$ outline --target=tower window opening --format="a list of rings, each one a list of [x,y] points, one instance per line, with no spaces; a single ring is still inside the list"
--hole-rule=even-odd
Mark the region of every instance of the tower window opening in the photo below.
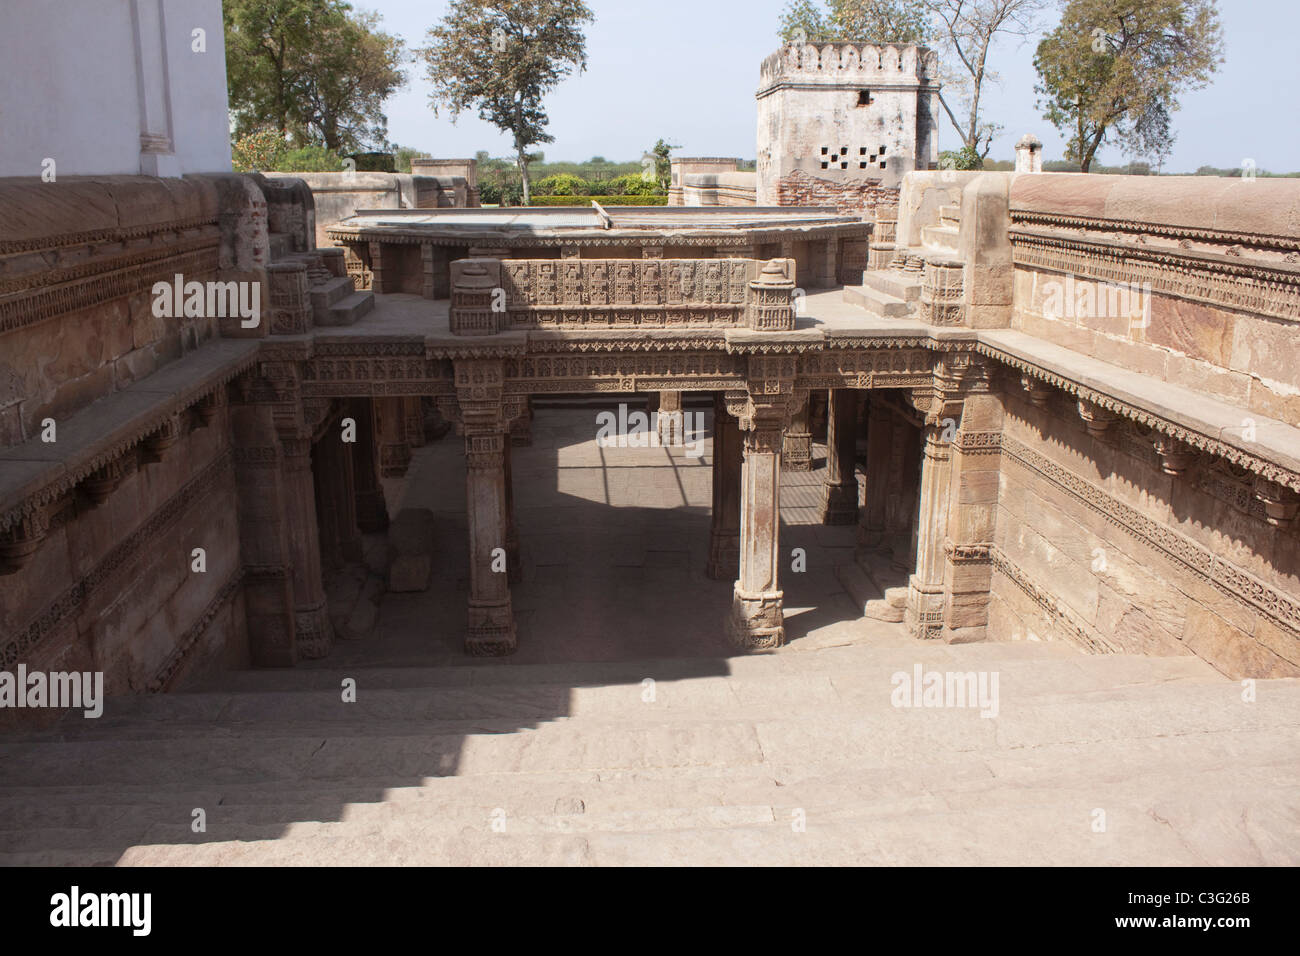
[[[872,105],[872,101],[870,91],[865,89],[859,91],[858,95],[857,106],[862,107]]]

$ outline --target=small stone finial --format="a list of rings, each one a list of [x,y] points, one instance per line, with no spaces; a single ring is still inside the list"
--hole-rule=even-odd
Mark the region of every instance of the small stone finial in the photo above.
[[[1026,133],[1015,145],[1016,158],[1015,169],[1016,173],[1042,173],[1042,154],[1043,144],[1035,135]]]

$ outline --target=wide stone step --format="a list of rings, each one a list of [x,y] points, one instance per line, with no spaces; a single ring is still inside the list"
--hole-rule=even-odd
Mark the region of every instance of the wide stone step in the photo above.
[[[855,563],[839,565],[836,569],[837,578],[863,616],[883,621],[898,622],[904,619],[904,608],[888,602],[885,593],[865,571]]]
[[[203,840],[178,825],[158,825],[149,836],[158,843],[130,847],[115,861],[123,865],[197,864],[287,865],[327,861],[355,864],[486,864],[546,862],[611,864],[692,862],[757,864],[983,862],[991,855],[1001,863],[1182,864],[1286,865],[1297,862],[1297,848],[1284,838],[1297,787],[1259,785],[1260,776],[1236,784],[1226,768],[1192,780],[1198,791],[1194,801],[1187,797],[1176,775],[1149,782],[1139,791],[1126,784],[1065,790],[1038,789],[1000,806],[973,800],[954,808],[928,794],[903,798],[665,810],[657,813],[517,815],[490,812],[457,818],[396,816],[344,823],[299,822],[287,826],[245,827],[240,840]],[[1098,806],[1108,815],[1106,831],[1095,832],[1090,824]],[[1236,830],[1243,838],[1225,853],[1221,835]],[[26,862],[21,851],[0,858],[3,863]]]
[[[786,715],[817,714],[833,699],[835,683],[852,680],[887,686],[892,675],[920,664],[928,671],[997,670],[1004,685],[1028,696],[1157,682],[1196,681],[1232,687],[1198,658],[1188,656],[1160,658],[1077,655],[1059,645],[1022,643],[984,645],[978,653],[966,653],[967,645],[916,642],[904,646],[826,648],[844,667],[775,675],[757,672],[681,674],[661,671],[652,664],[598,683],[539,674],[536,683],[438,684],[442,671],[432,669],[425,686],[390,686],[391,671],[358,669],[350,673],[356,684],[357,700],[344,702],[339,681],[298,690],[216,691],[107,698],[101,718],[88,719],[73,711],[49,729],[0,737],[0,745],[123,737],[150,738],[199,732],[223,735],[295,733],[304,734],[414,728],[412,732],[463,732],[475,722],[494,721],[501,729],[561,719],[688,720],[694,717],[761,717],[773,701],[782,701]],[[897,608],[905,601],[905,588],[890,588],[881,595],[878,587],[855,576],[854,581],[872,601],[882,598]],[[644,679],[655,680],[655,701],[643,701]],[[846,565],[843,573],[853,575],[856,566]]]
[[[938,226],[924,226],[921,230],[921,239],[924,246],[950,253],[956,253],[958,249],[959,230],[955,226],[942,225]]]
[[[857,306],[874,315],[884,318],[897,318],[910,316],[914,310],[910,303],[870,287],[854,287],[850,286],[843,289],[843,301]]]
[[[894,270],[869,270],[863,273],[863,287],[873,289],[895,298],[910,302],[919,300],[923,282],[919,276],[913,277]]]
[[[360,319],[373,310],[375,303],[374,294],[369,291],[356,291],[346,296],[326,310],[324,320],[317,318],[317,324],[327,326],[345,326],[354,324]],[[352,280],[347,280],[350,286]]]
[[[939,211],[941,224],[955,226],[959,224],[961,220],[961,205],[946,205],[940,207]]]
[[[319,317],[337,303],[353,293],[353,283],[351,277],[341,276],[331,276],[324,281],[311,285],[309,291],[313,315]]]
[[[1116,657],[1079,661],[1005,661],[986,666],[956,661],[936,647],[900,650],[892,661],[846,671],[774,678],[708,678],[656,681],[654,702],[644,701],[642,681],[598,687],[520,687],[383,689],[369,687],[359,675],[356,702],[344,702],[339,691],[250,694],[192,694],[110,701],[97,720],[72,714],[48,730],[6,737],[0,743],[57,743],[92,740],[183,739],[192,734],[229,738],[248,736],[315,736],[467,734],[482,730],[504,733],[557,721],[613,721],[625,724],[674,724],[701,719],[761,719],[778,702],[786,718],[821,715],[840,704],[839,686],[874,687],[880,694],[875,706],[886,707],[896,673],[912,674],[918,664],[926,671],[997,672],[1001,688],[1024,700],[1068,693],[1145,684],[1199,681],[1215,687],[1229,686],[1193,658],[1164,658],[1153,664],[1139,658],[1128,668]],[[880,613],[899,610],[876,590],[869,590],[867,599],[880,605]],[[865,590],[872,586],[858,576],[854,580]],[[854,576],[852,565],[842,573]]]
[[[798,811],[808,831],[851,820],[864,832],[891,831],[921,814],[959,829],[973,815],[995,813],[1011,827],[1026,813],[1048,808],[1046,840],[1074,832],[1079,815],[1098,805],[1106,809],[1112,830],[1176,818],[1180,833],[1202,834],[1217,853],[1225,830],[1253,828],[1231,856],[1214,862],[1293,863],[1297,848],[1284,838],[1300,784],[1300,764],[1293,759],[1294,734],[1226,733],[1201,738],[1168,736],[1131,741],[1011,749],[992,761],[972,753],[954,753],[938,762],[920,752],[889,768],[862,767],[856,757],[820,776],[781,768],[742,767],[684,780],[701,769],[656,769],[616,775],[433,778],[416,787],[377,790],[368,786],[321,791],[261,782],[218,792],[179,792],[167,803],[156,790],[33,788],[0,796],[0,863],[111,864],[121,862],[227,862],[232,840],[255,852],[237,852],[237,860],[259,865],[302,856],[277,844],[308,842],[320,861],[335,859],[328,845],[340,841],[376,854],[374,862],[409,862],[393,844],[436,845],[454,835],[491,833],[493,818],[505,820],[507,834],[549,839],[552,834],[649,834],[732,831],[768,821],[789,823]],[[188,823],[195,805],[208,811],[206,834],[193,834]],[[192,843],[205,846],[195,857],[180,851]],[[762,827],[781,839],[793,829]],[[495,859],[492,849],[479,844],[477,851]],[[1194,807],[1179,798],[1194,792]],[[363,790],[372,800],[354,803]]]
[[[841,704],[822,713],[773,718],[669,720],[661,718],[563,720],[522,728],[511,722],[485,722],[457,733],[429,731],[423,722],[412,722],[400,733],[367,732],[367,727],[324,728],[316,735],[299,735],[294,728],[281,728],[284,737],[252,727],[243,737],[206,736],[94,739],[0,745],[0,758],[17,779],[37,779],[56,785],[99,783],[220,786],[264,776],[270,780],[324,780],[369,775],[396,787],[439,775],[755,765],[764,761],[814,767],[838,764],[847,752],[882,766],[910,753],[997,752],[1009,747],[1141,738],[1165,734],[1259,731],[1300,726],[1300,681],[1261,681],[1258,702],[1243,703],[1235,683],[1176,682],[1035,695],[1032,676],[999,681],[998,699],[937,707],[906,697],[898,707],[894,679],[845,673],[833,683]],[[996,720],[980,716],[988,703],[996,708]],[[1057,677],[1058,686],[1075,676],[1068,673]]]

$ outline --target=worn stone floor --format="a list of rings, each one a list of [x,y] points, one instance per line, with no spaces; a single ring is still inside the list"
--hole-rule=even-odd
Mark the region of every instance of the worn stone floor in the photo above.
[[[737,657],[720,639],[731,584],[704,579],[710,485],[708,459],[660,449],[598,449],[590,409],[540,410],[531,447],[515,449],[516,504],[525,564],[524,581],[514,589],[521,649],[509,660],[471,661],[459,653],[465,596],[463,465],[455,436],[420,450],[405,481],[389,484],[390,503],[434,509],[439,547],[429,591],[384,596],[371,638],[338,643],[331,657],[296,670],[229,673],[189,692],[110,700],[102,719],[67,718],[50,730],[0,736],[0,864],[733,864],[877,864],[1296,865],[1300,858],[1300,680],[1258,681],[1254,701],[1199,659],[1088,656],[1054,643],[944,644],[912,641],[901,625],[861,619],[835,580],[834,564],[851,558],[852,528],[824,528],[814,521],[818,472],[783,476],[783,545],[807,548],[808,572],[785,575],[790,642],[778,652]],[[976,707],[895,707],[895,675],[921,670],[997,675],[997,715],[985,718]],[[355,680],[356,702],[343,703],[340,686]],[[194,810],[204,810],[206,831],[193,832]]]

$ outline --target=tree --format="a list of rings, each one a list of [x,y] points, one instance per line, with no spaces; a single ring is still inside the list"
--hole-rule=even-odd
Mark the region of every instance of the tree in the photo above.
[[[1179,107],[1178,96],[1183,90],[1203,88],[1223,60],[1223,39],[1214,0],[1068,0],[1060,25],[1039,43],[1034,61],[1041,80],[1035,87],[1044,116],[1058,128],[1071,134],[1066,155],[1088,173],[1100,146],[1114,133],[1130,155],[1164,161],[1175,139],[1169,118]]]
[[[383,146],[387,138],[387,120],[382,108],[384,100],[406,82],[400,63],[406,58],[402,39],[378,30],[379,16],[374,13],[346,13],[323,29],[303,58],[298,97],[294,112],[312,140],[322,142],[327,149],[343,152],[358,150],[368,145]]]
[[[671,178],[671,168],[670,151],[681,147],[677,144],[669,144],[661,137],[650,152],[655,158],[655,176],[657,183],[661,189],[667,189]]]
[[[447,15],[426,34],[430,45],[416,52],[425,60],[427,75],[435,90],[430,101],[436,116],[440,103],[445,103],[454,118],[464,111],[477,110],[478,117],[511,135],[521,179],[524,205],[531,199],[528,171],[530,146],[555,141],[545,130],[549,120],[542,106],[543,96],[576,69],[581,73],[586,67],[585,37],[581,27],[595,18],[582,0],[452,0]]]
[[[958,91],[960,106],[964,106],[964,117],[959,120],[945,95],[940,95],[941,104],[962,139],[964,149],[978,157],[981,166],[989,151],[993,138],[1002,128],[999,124],[985,121],[979,111],[985,81],[996,81],[997,75],[989,68],[988,59],[991,47],[997,34],[1009,34],[1024,37],[1033,29],[1033,20],[1044,4],[1044,0],[924,0],[924,5],[938,25],[938,39],[952,72],[959,78],[946,84]]]
[[[826,12],[810,0],[791,0],[781,15],[779,34],[784,42],[807,42],[817,44],[838,41],[851,41],[881,45],[923,43],[930,37],[928,14],[924,0],[829,0]]]
[[[399,64],[405,56],[402,40],[377,30],[378,15],[354,13],[344,0],[225,0],[223,5],[230,104],[237,138],[267,125],[278,130],[283,138],[299,146],[320,145],[339,153],[382,144],[386,138],[386,119],[381,109],[383,100],[406,81]]]

